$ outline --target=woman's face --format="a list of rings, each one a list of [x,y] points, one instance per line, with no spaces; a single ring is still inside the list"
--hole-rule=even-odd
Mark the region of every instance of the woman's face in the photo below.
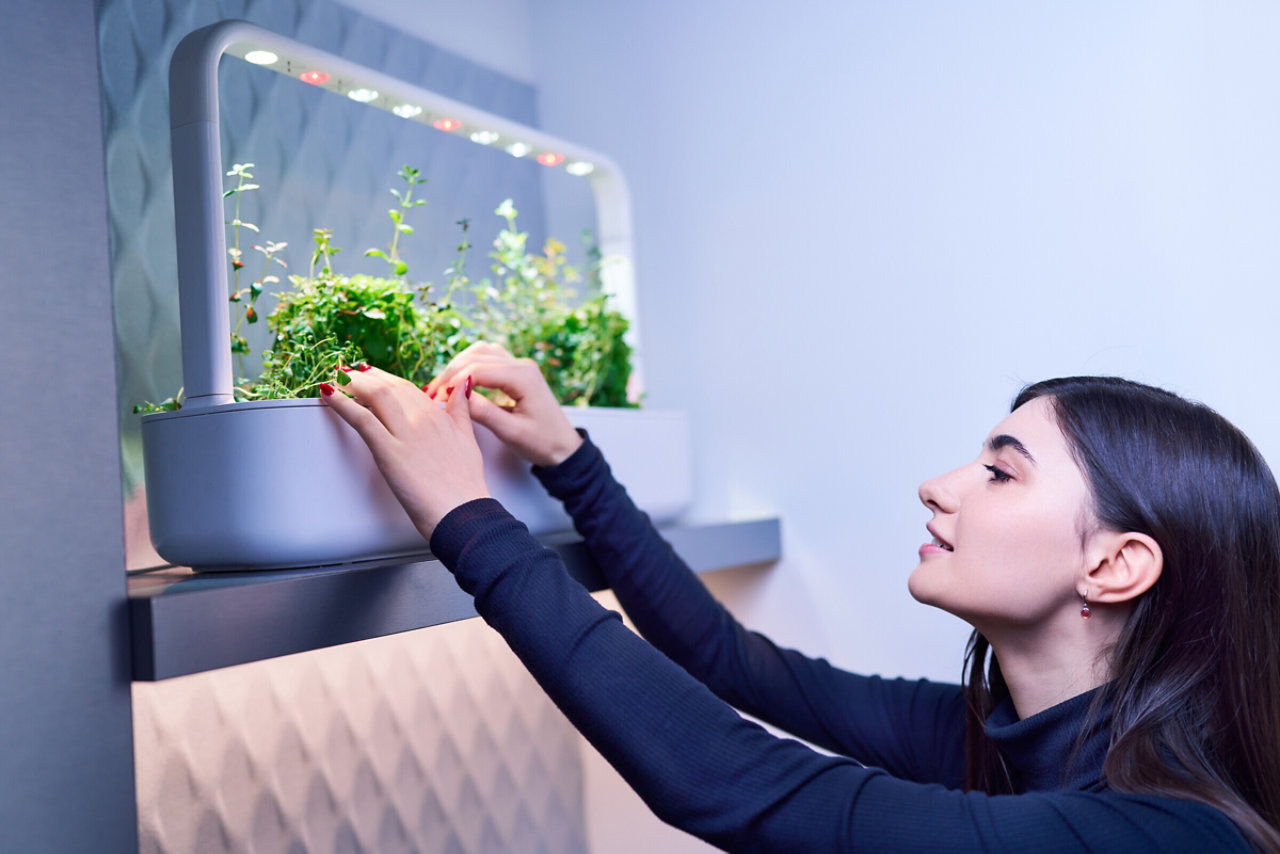
[[[1018,408],[994,428],[976,461],[920,485],[919,498],[934,514],[927,527],[935,540],[920,547],[920,562],[909,578],[909,589],[916,599],[956,614],[989,636],[1003,628],[1048,627],[1050,619],[1071,613],[1079,620],[1079,592],[1085,571],[1084,534],[1093,525],[1089,489],[1053,416],[1049,399],[1039,397]]]

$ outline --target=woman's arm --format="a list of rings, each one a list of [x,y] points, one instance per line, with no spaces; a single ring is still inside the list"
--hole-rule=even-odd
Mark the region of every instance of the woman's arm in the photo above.
[[[499,389],[511,404],[503,408],[480,396],[470,398],[469,413],[532,464],[549,491],[564,502],[612,588],[645,637],[719,695],[745,711],[820,746],[884,768],[907,779],[959,785],[963,774],[961,697],[956,686],[861,677],[831,667],[829,663],[775,647],[767,638],[747,631],[728,614],[636,508],[614,478],[599,451],[570,425],[532,360],[514,358],[499,346],[482,342],[465,349],[426,389],[438,396],[471,381],[475,386]]]
[[[562,500],[619,601],[647,639],[723,699],[746,712],[820,746],[886,769],[905,779],[959,786],[963,778],[963,701],[957,685],[863,677],[832,667],[828,662],[775,646],[767,637],[746,630],[712,595],[633,503],[611,474],[602,454],[587,438],[576,452],[558,466],[534,470],[552,495]]]

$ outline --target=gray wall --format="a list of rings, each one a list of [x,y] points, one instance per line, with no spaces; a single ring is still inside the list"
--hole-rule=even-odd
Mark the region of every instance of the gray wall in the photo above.
[[[0,571],[5,600],[0,637],[0,848],[16,851],[131,851],[136,849],[128,662],[125,632],[123,542],[108,241],[94,4],[89,0],[66,0],[53,6],[40,0],[7,1],[0,36],[0,113],[6,117],[0,136],[0,257],[4,258],[0,336],[5,352],[5,387],[0,404],[0,539],[5,545]]]

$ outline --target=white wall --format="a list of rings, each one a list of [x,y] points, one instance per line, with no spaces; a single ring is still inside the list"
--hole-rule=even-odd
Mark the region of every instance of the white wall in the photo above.
[[[695,422],[697,511],[706,518],[774,511],[784,516],[784,562],[753,582],[717,585],[742,618],[776,638],[863,671],[957,679],[967,626],[913,602],[904,587],[929,515],[914,498],[917,483],[971,458],[1022,382],[1079,372],[1119,374],[1171,388],[1210,403],[1244,428],[1274,463],[1280,460],[1275,389],[1280,273],[1280,53],[1274,49],[1280,6],[1264,2],[804,2],[788,4],[720,0],[613,3],[531,0],[534,59],[544,128],[610,154],[627,173],[635,196],[637,267],[651,405],[687,409]]]
[[[610,153],[628,174],[635,197],[637,265],[651,404],[689,409],[696,423],[698,512],[711,517],[761,510],[784,514],[787,560],[766,582],[788,607],[757,597],[744,611],[750,621],[856,669],[956,678],[964,627],[911,602],[904,586],[928,515],[913,497],[918,482],[969,459],[1023,381],[1074,373],[1120,373],[1208,400],[1250,432],[1274,461],[1280,453],[1273,396],[1274,318],[1280,305],[1280,112],[1280,55],[1273,49],[1280,8],[1270,3],[1150,2],[801,3],[790,6],[722,1],[603,4],[534,0],[531,21],[543,123],[548,130]]]

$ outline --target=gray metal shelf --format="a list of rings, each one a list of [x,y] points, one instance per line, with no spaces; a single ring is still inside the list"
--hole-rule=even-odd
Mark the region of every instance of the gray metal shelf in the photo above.
[[[128,588],[134,681],[153,681],[446,623],[476,616],[472,601],[439,561],[426,554],[418,558],[374,561],[308,569],[226,573],[197,573],[185,568],[166,568],[130,574]],[[781,555],[780,521],[773,518],[729,523],[674,526],[661,532],[696,572],[769,562]],[[571,574],[593,592],[606,586],[583,542],[572,534],[542,539],[560,554]]]

